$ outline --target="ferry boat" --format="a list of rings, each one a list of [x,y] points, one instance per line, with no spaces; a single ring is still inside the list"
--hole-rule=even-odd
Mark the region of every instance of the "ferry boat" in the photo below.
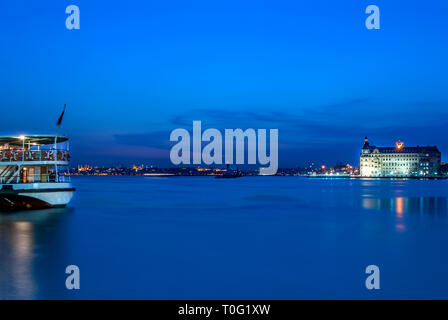
[[[0,137],[0,211],[52,208],[66,206],[73,196],[75,189],[71,185],[68,173],[68,165],[70,159],[68,137],[53,135],[21,135]]]

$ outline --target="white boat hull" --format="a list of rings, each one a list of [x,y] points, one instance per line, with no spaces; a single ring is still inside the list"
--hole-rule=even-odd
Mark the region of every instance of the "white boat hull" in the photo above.
[[[0,191],[0,209],[7,210],[35,209],[57,207],[64,207],[69,203],[73,196],[75,190],[70,183],[31,183],[29,184],[17,184],[3,185]]]

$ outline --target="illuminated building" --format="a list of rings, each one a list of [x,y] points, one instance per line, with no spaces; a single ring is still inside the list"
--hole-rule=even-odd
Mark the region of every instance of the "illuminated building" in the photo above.
[[[93,168],[92,167],[87,165],[83,166],[82,165],[78,165],[77,171],[80,172],[87,171],[91,171]]]
[[[403,142],[397,141],[394,147],[378,147],[371,145],[366,136],[360,158],[360,175],[366,177],[396,177],[419,176],[434,177],[440,175],[441,155],[436,146],[426,146],[406,147]]]
[[[144,167],[143,164],[141,166],[137,165],[133,165],[132,168],[132,170],[138,171],[143,170]]]

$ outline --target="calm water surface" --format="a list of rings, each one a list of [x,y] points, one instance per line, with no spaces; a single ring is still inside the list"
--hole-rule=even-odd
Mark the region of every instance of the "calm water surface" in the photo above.
[[[287,299],[310,298],[324,299],[357,298],[375,299],[408,298],[448,298],[448,181],[315,179],[295,177],[248,177],[228,180],[203,177],[148,178],[144,177],[73,177],[73,183],[78,190],[69,208],[0,214],[0,298],[91,299]],[[65,290],[65,267],[71,264],[78,265],[81,271],[81,289],[76,291]],[[370,291],[365,288],[365,267],[371,264],[379,265],[381,272],[381,290]]]

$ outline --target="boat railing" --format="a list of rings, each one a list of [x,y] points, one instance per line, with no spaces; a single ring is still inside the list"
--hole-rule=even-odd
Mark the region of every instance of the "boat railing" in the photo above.
[[[17,175],[6,177],[8,176],[0,176],[0,184],[14,184],[37,183],[57,183],[70,182],[70,175],[61,174],[57,176],[53,173],[49,174],[41,174],[27,175],[17,176]]]
[[[70,155],[68,151],[60,150],[24,150],[26,151],[18,150],[14,150],[0,150],[0,162],[9,162],[32,161],[70,161]]]

